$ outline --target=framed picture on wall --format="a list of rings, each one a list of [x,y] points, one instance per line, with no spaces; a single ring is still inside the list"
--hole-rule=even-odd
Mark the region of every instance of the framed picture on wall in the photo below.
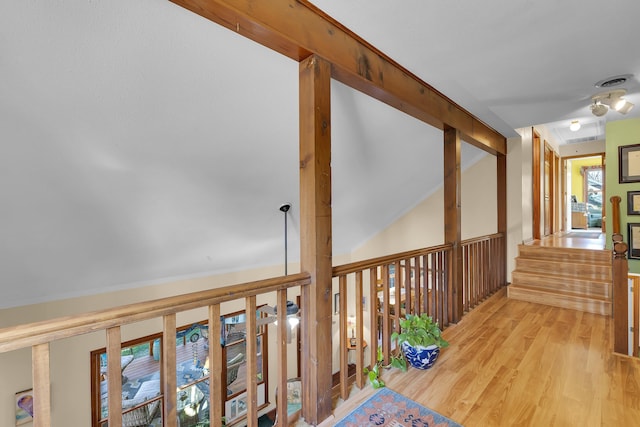
[[[628,191],[627,194],[627,215],[640,215],[640,191]]]
[[[628,259],[640,259],[640,223],[628,223]]]
[[[16,393],[15,401],[16,403],[15,414],[16,426],[24,424],[33,421],[33,389],[29,389]]]
[[[633,144],[635,145],[619,146],[619,183],[640,182],[640,144]]]

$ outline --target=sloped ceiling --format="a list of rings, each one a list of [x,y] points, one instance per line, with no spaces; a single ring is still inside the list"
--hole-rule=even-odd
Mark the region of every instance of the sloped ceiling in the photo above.
[[[220,273],[283,263],[283,215],[277,208],[290,201],[289,261],[298,260],[298,65],[294,62],[168,2],[159,0],[114,1],[31,0],[0,3],[0,171],[0,279],[2,308],[165,281],[174,278]],[[583,101],[593,89],[592,83],[610,74],[640,73],[638,44],[626,44],[628,58],[602,40],[589,41],[589,18],[601,12],[601,6],[556,4],[547,6],[527,1],[492,1],[479,4],[404,2],[319,0],[314,3],[426,81],[508,137],[517,127],[569,119],[589,106]],[[334,81],[332,88],[334,254],[348,253],[404,213],[442,184],[442,133]],[[629,28],[634,27],[639,5],[627,1],[625,13],[615,15]],[[476,162],[484,153],[464,144],[463,166]],[[578,54],[569,61],[564,52],[577,46]],[[569,99],[571,107],[556,107],[556,101]],[[580,14],[568,20],[567,13],[575,8]],[[627,98],[640,104],[635,93]]]

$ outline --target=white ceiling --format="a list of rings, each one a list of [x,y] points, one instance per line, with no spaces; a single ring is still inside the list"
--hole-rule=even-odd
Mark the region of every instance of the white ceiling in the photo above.
[[[1,308],[158,282],[172,278],[221,273],[283,262],[283,215],[277,208],[290,201],[289,260],[298,259],[297,64],[240,36],[168,2],[159,0],[58,0],[0,1],[0,171],[0,285],[2,289]],[[316,0],[317,6],[509,138],[520,127],[544,124],[560,139],[576,139],[564,129],[576,118],[584,124],[579,138],[602,137],[605,121],[626,118],[612,111],[597,122],[587,107],[598,79],[631,72],[628,100],[640,105],[640,45],[633,36],[640,10],[640,2],[533,2],[526,0],[459,2],[356,0]],[[348,253],[442,185],[442,133],[336,82],[332,87],[334,254]],[[468,166],[484,154],[465,144],[462,163]],[[640,117],[639,105],[625,117]]]

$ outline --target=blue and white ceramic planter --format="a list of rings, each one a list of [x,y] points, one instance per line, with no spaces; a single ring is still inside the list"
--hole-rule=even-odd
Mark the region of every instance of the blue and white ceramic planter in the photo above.
[[[420,346],[414,347],[406,342],[402,342],[402,347],[407,360],[413,367],[420,369],[430,369],[436,361],[440,352],[440,348],[435,345],[424,347]]]

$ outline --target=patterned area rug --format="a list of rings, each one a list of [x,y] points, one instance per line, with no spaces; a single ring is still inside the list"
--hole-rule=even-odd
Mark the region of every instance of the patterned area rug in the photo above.
[[[335,425],[339,427],[389,426],[394,427],[462,427],[461,425],[387,388],[382,388]]]

